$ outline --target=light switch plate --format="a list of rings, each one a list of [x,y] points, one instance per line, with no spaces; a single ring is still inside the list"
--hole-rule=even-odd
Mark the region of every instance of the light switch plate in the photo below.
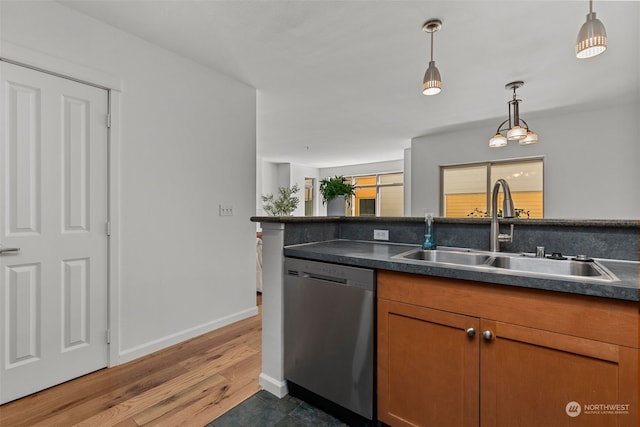
[[[219,216],[233,216],[233,209],[234,211],[233,205],[221,204],[219,206]]]
[[[389,239],[389,231],[387,230],[378,230],[374,229],[374,234],[373,236],[374,240],[383,240],[388,241]]]

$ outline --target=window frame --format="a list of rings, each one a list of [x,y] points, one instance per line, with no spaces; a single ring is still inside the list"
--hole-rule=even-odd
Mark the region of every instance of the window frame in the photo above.
[[[375,188],[375,213],[373,217],[380,217],[380,211],[381,207],[380,202],[380,187],[404,187],[404,171],[389,171],[391,172],[375,173],[371,173],[355,175],[345,176],[346,179],[357,188]],[[388,183],[380,183],[380,176],[395,175],[400,173],[402,176],[402,182]],[[357,178],[362,178],[365,177],[375,177],[375,184],[356,185]],[[355,196],[352,196],[348,208],[349,212],[349,216],[355,216],[355,204],[356,200]],[[402,214],[404,216],[404,201],[403,199]]]
[[[446,169],[453,169],[486,166],[486,211],[490,216],[492,189],[493,183],[491,177],[491,170],[492,166],[501,166],[511,164],[526,163],[540,160],[542,168],[542,218],[545,218],[545,201],[544,156],[535,156],[531,157],[515,158],[511,159],[493,160],[455,164],[439,165],[439,216],[445,217],[445,213],[444,174]]]

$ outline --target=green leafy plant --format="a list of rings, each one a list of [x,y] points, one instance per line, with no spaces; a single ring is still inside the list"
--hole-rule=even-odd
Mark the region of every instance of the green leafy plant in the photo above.
[[[530,211],[525,209],[515,208],[514,213],[515,218],[530,218]],[[488,212],[475,208],[474,210],[466,215],[469,217],[486,217],[490,216]],[[502,210],[503,209],[499,209],[497,215],[499,217],[503,217]]]
[[[475,208],[474,211],[471,212],[466,215],[469,217],[487,217],[488,215],[488,213],[477,208]]]
[[[322,196],[324,205],[331,200],[342,196],[349,203],[351,196],[355,196],[355,186],[344,181],[344,176],[336,176],[332,178],[326,178],[321,180],[319,190]]]
[[[296,209],[299,203],[299,198],[294,196],[299,190],[298,184],[296,184],[289,188],[285,187],[279,187],[278,192],[279,192],[279,196],[276,200],[273,194],[262,195],[262,198],[264,210],[271,216],[288,216]]]

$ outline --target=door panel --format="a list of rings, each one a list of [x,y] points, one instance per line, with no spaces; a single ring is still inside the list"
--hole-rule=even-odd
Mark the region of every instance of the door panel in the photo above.
[[[495,339],[483,342],[481,347],[482,373],[481,394],[483,398],[481,419],[483,425],[504,426],[576,425],[585,426],[637,426],[637,395],[623,386],[626,373],[634,372],[633,363],[637,364],[637,349],[630,349],[616,345],[499,322],[482,320],[482,331],[489,330],[495,334]],[[628,405],[623,413],[597,413],[586,410],[592,404],[615,404]],[[583,409],[581,413],[575,410],[579,405]]]
[[[472,317],[378,298],[378,418],[389,425],[398,426],[479,426],[479,338],[467,333],[467,329],[479,330],[479,319]]]
[[[40,306],[41,296],[40,264],[12,266],[6,267],[6,287],[7,305],[5,306],[8,320],[7,329],[10,335],[5,338],[8,343],[8,359],[6,363],[8,367],[15,367],[37,359],[40,354],[41,332]]]
[[[5,184],[8,194],[8,204],[5,208],[7,228],[5,232],[7,236],[14,236],[28,234],[39,233],[41,224],[40,212],[41,192],[40,166],[41,154],[41,127],[40,113],[41,107],[40,90],[11,81],[5,81],[7,64],[2,63],[3,85],[6,99],[4,113],[4,152],[6,156],[6,160],[3,165],[4,169]]]
[[[108,346],[106,341],[107,319],[107,130],[105,121],[108,102],[107,91],[11,64],[0,62],[2,103],[0,149],[0,246],[21,248],[18,253],[5,253],[0,256],[0,404],[102,368],[107,365]]]

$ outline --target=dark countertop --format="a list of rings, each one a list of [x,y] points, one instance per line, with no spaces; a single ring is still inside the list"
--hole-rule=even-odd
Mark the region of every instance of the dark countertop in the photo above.
[[[393,256],[420,247],[416,245],[347,240],[330,240],[284,247],[284,256],[294,257],[339,264],[433,276],[482,282],[577,294],[631,301],[640,301],[639,263],[631,261],[604,260],[597,260],[619,278],[620,282],[599,282],[594,280],[542,278],[538,277],[526,277],[515,273],[492,269],[485,270],[474,268],[467,269],[455,267],[447,268],[419,261],[392,259]]]

